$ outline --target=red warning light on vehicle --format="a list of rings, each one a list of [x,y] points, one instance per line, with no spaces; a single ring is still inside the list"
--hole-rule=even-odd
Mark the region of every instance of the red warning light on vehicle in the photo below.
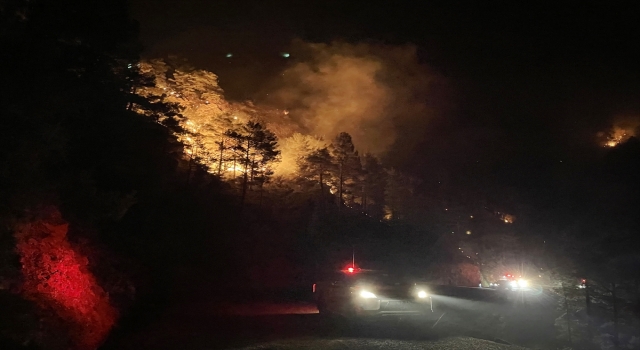
[[[344,272],[342,273],[353,274],[358,273],[360,270],[361,269],[352,264],[350,264],[340,271]]]

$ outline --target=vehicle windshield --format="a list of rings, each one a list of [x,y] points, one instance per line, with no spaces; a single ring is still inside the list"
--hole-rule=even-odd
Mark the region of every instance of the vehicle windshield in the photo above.
[[[362,271],[354,275],[353,278],[359,282],[385,285],[406,284],[416,283],[419,279],[415,275],[408,273],[395,272],[387,271]]]

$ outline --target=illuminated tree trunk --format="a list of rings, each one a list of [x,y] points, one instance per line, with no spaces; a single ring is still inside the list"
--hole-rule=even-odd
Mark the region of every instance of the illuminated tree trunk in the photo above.
[[[133,108],[133,103],[132,101],[128,101],[127,104],[127,108],[126,106],[127,111],[131,111]],[[132,88],[131,86],[131,95],[135,95],[137,91],[137,89],[134,85]]]
[[[233,162],[233,179],[237,178],[236,177],[236,158],[234,155]]]
[[[344,182],[343,175],[343,165],[341,162],[339,165],[339,188],[338,203],[338,207],[340,210],[342,206],[343,188],[343,180]]]
[[[249,168],[246,170],[251,172],[250,177],[249,188],[251,191],[252,184],[254,180],[254,173],[253,169],[255,166],[255,153],[252,157],[252,159]]]
[[[222,138],[220,144],[219,165],[218,163],[218,176],[221,176],[222,172],[223,155],[224,147],[224,138]],[[235,168],[235,163],[234,166]]]
[[[241,206],[240,210],[242,211],[245,202],[247,190],[247,186],[248,176],[247,172],[245,170],[243,177],[243,183],[241,201]]]
[[[190,181],[191,172],[192,172],[193,161],[195,154],[195,148],[192,144],[191,149],[191,153],[189,158],[187,175],[186,178],[186,185],[188,185]]]
[[[193,157],[190,157],[188,164],[188,169],[186,179],[186,185],[188,185],[190,181],[191,171]]]
[[[257,162],[262,167],[267,168],[269,163],[276,161],[280,152],[276,150],[277,144],[277,137],[272,132],[265,128],[259,123],[249,121],[239,132],[230,130],[227,134],[231,139],[235,141],[235,149],[241,157],[240,162],[244,168],[242,182],[241,211],[246,200],[247,190],[254,179],[254,172]],[[263,171],[261,181],[266,181],[270,173]]]
[[[249,171],[248,167],[250,166],[249,162],[250,144],[248,140],[247,142],[247,147],[245,151],[244,164],[245,167],[243,175],[242,195],[241,198],[241,205],[240,212],[243,209],[246,197],[248,181],[249,177],[248,176],[248,171]]]
[[[340,209],[342,205],[344,189],[344,183],[345,171],[348,173],[345,175],[351,175],[351,166],[353,162],[349,162],[358,156],[354,146],[350,135],[345,132],[341,132],[334,140],[331,145],[331,153],[335,162],[334,164],[338,166],[338,208]]]
[[[331,156],[326,148],[324,148],[313,152],[305,158],[302,163],[301,172],[303,177],[314,178],[318,177],[318,183],[320,187],[320,194],[319,199],[324,206],[325,194],[325,185],[324,183],[326,179],[325,175],[331,175],[331,169],[333,169],[333,162]]]

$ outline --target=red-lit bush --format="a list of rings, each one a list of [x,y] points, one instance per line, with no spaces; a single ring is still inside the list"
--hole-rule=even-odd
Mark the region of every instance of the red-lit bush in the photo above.
[[[78,349],[96,349],[104,339],[116,320],[116,312],[109,302],[108,296],[98,284],[88,269],[88,260],[74,249],[67,239],[68,225],[56,209],[50,209],[43,217],[21,226],[16,233],[17,248],[20,258],[23,276],[23,293],[24,297],[35,302],[43,311],[44,316],[50,313],[51,317],[45,317],[50,327],[58,331],[63,327],[67,332],[69,346]]]

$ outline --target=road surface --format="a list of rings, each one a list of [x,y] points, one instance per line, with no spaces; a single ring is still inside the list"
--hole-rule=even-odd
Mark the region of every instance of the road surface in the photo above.
[[[453,349],[519,349],[523,347],[552,348],[554,335],[552,308],[542,306],[539,299],[537,303],[522,304],[487,302],[468,300],[448,296],[436,298],[433,319],[427,322],[419,323],[412,320],[389,319],[354,328],[342,320],[322,317],[311,302],[232,302],[226,303],[197,301],[167,310],[149,325],[132,335],[108,343],[106,349],[138,350],[147,349],[182,349],[186,350],[225,349]]]

